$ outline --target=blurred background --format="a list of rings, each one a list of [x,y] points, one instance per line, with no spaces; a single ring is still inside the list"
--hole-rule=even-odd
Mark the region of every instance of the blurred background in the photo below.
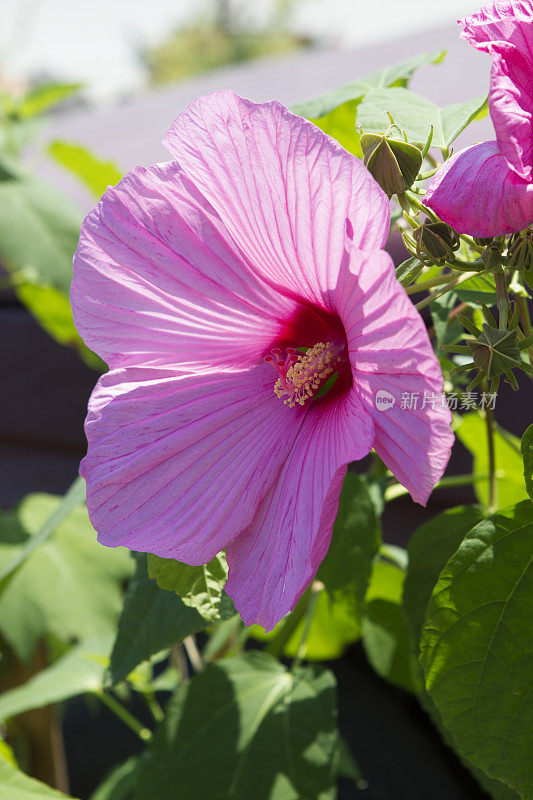
[[[69,270],[81,219],[108,183],[115,183],[130,167],[167,159],[160,140],[173,117],[198,95],[226,87],[259,102],[275,98],[291,105],[415,55],[447,49],[444,64],[426,66],[415,75],[410,88],[441,105],[471,99],[488,90],[489,61],[459,39],[456,19],[476,9],[468,0],[432,3],[422,0],[183,0],[2,0],[0,16],[0,507],[10,508],[29,492],[63,493],[74,479],[86,446],[82,426],[88,399],[100,366],[75,337],[67,305]],[[341,726],[371,780],[371,798],[480,798],[485,797],[451,752],[444,747],[412,697],[377,680],[357,644],[335,665],[341,699]],[[103,729],[80,699],[67,704],[64,729],[72,794],[86,798],[107,768],[129,754],[137,745],[111,717]],[[424,510],[405,498],[392,503],[384,518],[386,540],[402,545],[416,526],[445,507],[475,500],[470,488],[441,490]],[[512,432],[520,435],[527,423],[526,392],[514,398],[504,388],[496,412]],[[488,117],[468,127],[456,147],[493,137]],[[469,454],[457,443],[450,471],[464,474],[471,469]],[[389,247],[398,263],[404,258],[401,243],[393,238]]]

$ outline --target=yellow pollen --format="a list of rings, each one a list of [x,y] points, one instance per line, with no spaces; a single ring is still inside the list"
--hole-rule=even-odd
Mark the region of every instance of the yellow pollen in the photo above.
[[[297,359],[287,370],[284,379],[280,378],[275,383],[274,390],[276,395],[292,408],[298,405],[303,406],[315,396],[317,392],[327,379],[335,372],[340,361],[339,350],[330,343],[319,342],[303,354],[299,354]]]

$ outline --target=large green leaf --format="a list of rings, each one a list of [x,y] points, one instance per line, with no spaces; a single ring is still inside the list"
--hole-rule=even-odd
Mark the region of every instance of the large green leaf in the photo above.
[[[531,620],[533,613],[533,507],[528,500],[482,521],[471,530],[443,570],[431,596],[421,640],[421,660],[426,677],[426,687],[458,749],[465,757],[491,777],[504,782],[526,800],[533,798],[533,772],[531,768],[533,747],[533,639],[531,635]]]
[[[428,602],[439,575],[448,560],[455,552],[470,529],[483,519],[483,512],[475,506],[459,506],[447,510],[429,520],[418,528],[410,539],[408,547],[409,557],[409,565],[403,591],[403,603],[408,619],[408,625],[414,647],[418,653],[419,640]]]
[[[12,111],[19,117],[24,119],[31,118],[38,116],[48,111],[76,93],[80,90],[82,85],[79,83],[66,83],[48,82],[35,87],[25,94],[22,99],[13,101],[13,106]]]
[[[497,427],[494,436],[494,441],[496,472],[497,507],[501,508],[521,500],[527,497],[523,474],[523,463],[520,451],[520,440],[506,431],[504,436]],[[456,432],[457,436],[463,444],[473,455],[473,472],[477,475],[484,475],[486,478],[474,481],[474,488],[478,499],[483,505],[488,506],[489,498],[489,485],[486,479],[489,469],[488,448],[485,422],[478,413],[473,412],[464,415]]]
[[[485,275],[481,274],[472,277],[462,283],[455,291],[459,299],[463,302],[469,305],[478,307],[481,302],[488,306],[492,306],[496,305],[497,299],[495,283],[493,275]]]
[[[181,598],[184,604],[196,610],[201,617],[208,622],[214,622],[225,616],[224,610],[223,591],[227,578],[228,570],[225,556],[222,552],[206,565],[191,566],[175,560],[162,558],[152,554],[148,554],[148,575],[155,580],[161,589],[174,592]]]
[[[43,783],[27,776],[23,773],[4,760],[0,758],[0,800],[67,800],[67,796]]]
[[[524,477],[527,491],[531,499],[533,500],[533,423],[526,430],[522,437],[521,444],[521,450],[524,466]]]
[[[263,653],[253,652],[217,662],[179,688],[167,707],[166,717],[154,736],[144,759],[140,762],[135,800],[175,800],[178,786],[180,795],[188,800],[299,800],[333,800],[335,793],[339,740],[336,722],[335,680],[331,672],[313,666],[289,672],[273,658]]]
[[[385,68],[363,78],[349,83],[292,107],[292,111],[297,114],[315,120],[324,116],[339,106],[349,101],[360,99],[373,89],[396,86],[406,86],[410,78],[418,68],[427,64],[436,64],[443,60],[446,51],[440,51],[430,54],[423,54],[408,59],[390,67]]]
[[[14,564],[23,553],[25,559],[8,581],[0,597],[0,630],[22,660],[29,660],[39,638],[49,633],[66,642],[73,637],[83,639],[104,634],[114,630],[122,604],[122,582],[131,572],[131,560],[124,548],[109,549],[99,544],[84,507],[75,507],[68,516],[57,524],[48,538],[41,537],[38,547],[32,548],[33,540],[61,507],[61,499],[50,495],[36,494],[27,497],[15,511],[4,513],[0,518],[0,568]]]
[[[401,130],[405,132],[410,142],[422,144],[426,142],[432,125],[433,127],[432,146],[442,148],[449,147],[470,122],[486,114],[487,102],[486,95],[465,103],[455,104],[441,108],[431,101],[402,87],[378,88],[366,94],[357,111],[357,123],[366,132],[386,132],[390,122],[386,112],[390,113]]]
[[[366,597],[365,611],[362,624],[363,645],[369,661],[380,676],[391,682],[409,691],[413,691],[413,683],[408,644],[406,622],[401,603],[405,572],[396,565],[380,559],[374,566]]]
[[[107,665],[113,637],[109,635],[99,640],[84,642],[72,648],[50,666],[39,672],[24,684],[2,694],[0,698],[0,720],[5,721],[11,717],[29,710],[41,707],[48,704],[55,703],[86,692],[102,692],[104,672]]]
[[[197,632],[205,627],[206,623],[195,609],[187,607],[176,594],[159,588],[156,582],[148,577],[146,555],[140,553],[135,555],[136,561],[136,571],[130,582],[125,596],[123,609],[119,620],[117,637],[112,651],[109,670],[109,679],[114,684],[120,682],[142,661],[180,641],[186,636]]]
[[[121,179],[123,174],[113,162],[101,159],[81,145],[67,141],[55,140],[48,145],[47,152],[55,161],[82,181],[96,197],[100,197],[106,190],[109,185],[115,186]]]

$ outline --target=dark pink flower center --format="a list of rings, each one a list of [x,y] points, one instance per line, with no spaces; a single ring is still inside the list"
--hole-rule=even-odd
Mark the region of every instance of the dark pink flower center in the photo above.
[[[284,359],[279,348],[274,348],[270,354],[265,356],[265,360],[275,368],[279,376],[274,386],[274,391],[276,395],[292,408],[298,405],[303,406],[317,396],[320,391],[332,378],[345,363],[344,352],[345,348],[342,344],[330,342],[319,342],[302,353],[297,353],[293,347],[286,347]]]

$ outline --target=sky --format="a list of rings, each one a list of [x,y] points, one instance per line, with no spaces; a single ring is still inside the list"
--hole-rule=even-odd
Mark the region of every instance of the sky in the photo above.
[[[36,76],[44,76],[66,81],[82,81],[93,99],[106,101],[142,88],[145,75],[137,54],[141,47],[158,43],[173,29],[191,18],[208,5],[207,0],[2,0],[0,14],[0,72],[11,82],[24,81]],[[412,33],[453,25],[457,18],[476,9],[477,4],[463,0],[449,0],[445,3],[436,3],[429,0],[322,0],[296,0],[292,13],[292,28],[297,31],[323,37],[324,43],[338,46],[355,47],[397,39]],[[275,0],[235,0],[247,14],[258,19],[268,17]]]

